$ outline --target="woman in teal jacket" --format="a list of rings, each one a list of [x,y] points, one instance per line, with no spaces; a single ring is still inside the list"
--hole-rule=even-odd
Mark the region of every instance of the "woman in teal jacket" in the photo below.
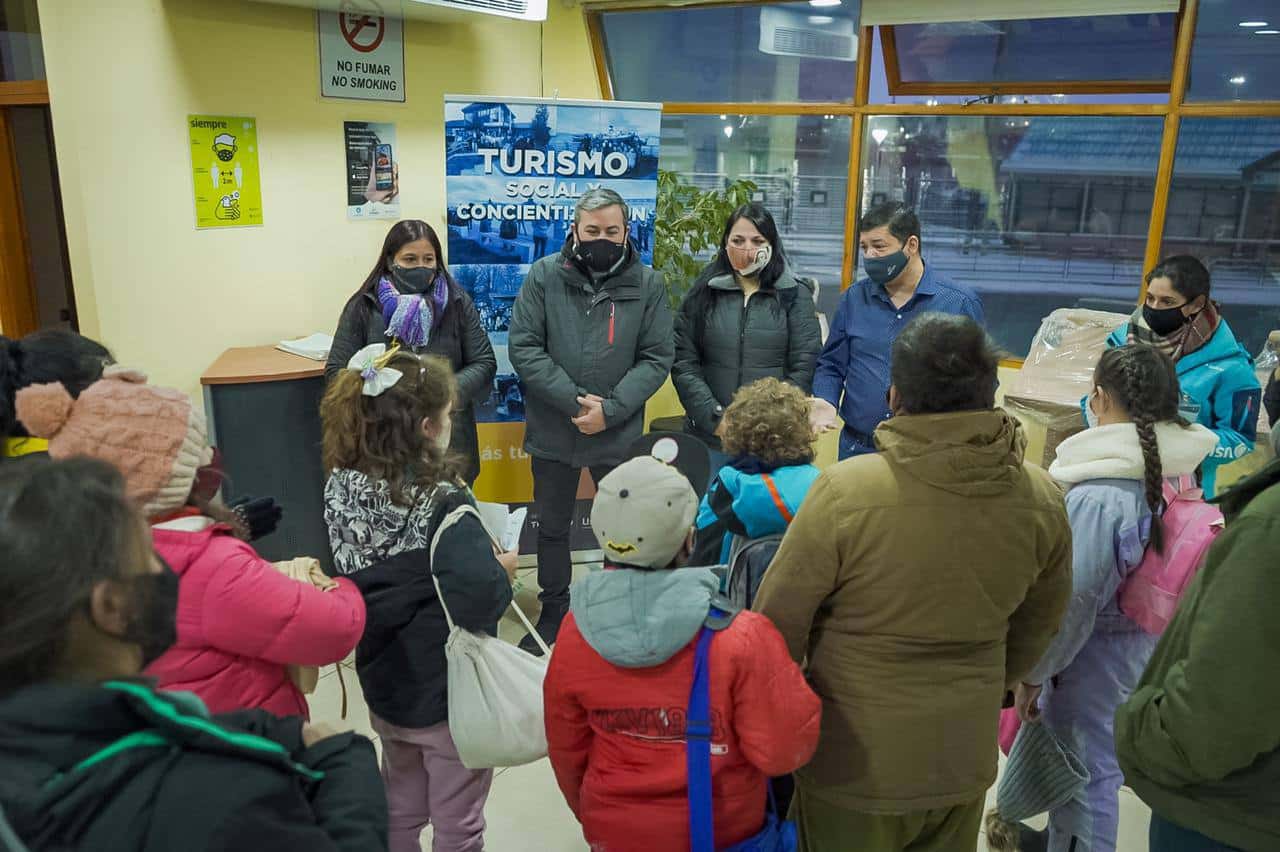
[[[1218,445],[1202,465],[1202,484],[1207,496],[1215,495],[1217,468],[1243,457],[1254,449],[1262,393],[1248,351],[1240,344],[1210,296],[1210,276],[1204,265],[1195,257],[1182,255],[1165,258],[1146,277],[1147,291],[1144,305],[1106,341],[1109,348],[1137,342],[1152,345],[1174,359],[1181,388],[1180,412],[1186,420],[1206,426],[1218,436]]]

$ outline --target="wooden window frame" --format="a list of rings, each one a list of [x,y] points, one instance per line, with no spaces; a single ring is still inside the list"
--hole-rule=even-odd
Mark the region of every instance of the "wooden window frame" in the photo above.
[[[0,104],[0,326],[5,336],[16,339],[38,329],[38,314],[31,272],[30,258],[27,249],[26,228],[18,179],[18,167],[15,148],[5,104]]]
[[[1126,80],[1052,81],[966,81],[952,82],[906,81],[902,80],[894,25],[880,25],[880,35],[889,94],[895,96],[1011,95],[1018,94],[1042,95],[1063,94],[1164,94],[1170,92],[1172,79],[1149,81]]]
[[[1156,91],[1170,94],[1167,104],[1012,104],[990,103],[956,104],[869,104],[871,50],[874,27],[860,27],[854,97],[851,103],[740,103],[664,102],[664,114],[804,115],[821,114],[852,118],[849,156],[841,289],[849,287],[856,265],[856,225],[860,208],[860,169],[867,117],[887,115],[937,115],[960,116],[999,115],[1034,116],[1162,116],[1164,123],[1142,270],[1152,269],[1161,256],[1180,122],[1186,117],[1280,117],[1280,100],[1237,102],[1186,102],[1199,0],[1181,0],[1171,80]],[[613,88],[610,78],[600,16],[605,12],[689,7],[611,5],[582,7],[593,48],[602,96],[612,100]],[[1055,83],[1039,93],[1020,88],[1016,94],[1061,93],[1100,94],[1096,89],[1071,88],[1073,84]],[[896,94],[973,94],[975,84],[961,83],[964,92],[892,92]],[[1101,81],[1127,87],[1123,93],[1143,93],[1136,82]],[[771,0],[717,0],[716,4],[747,5]],[[1145,282],[1138,280],[1136,305],[1145,299]],[[886,76],[890,76],[890,50],[885,48]],[[1005,366],[1021,366],[1021,359],[1007,361]],[[1003,83],[1001,89],[1024,84]],[[1097,82],[1078,85],[1097,86]]]

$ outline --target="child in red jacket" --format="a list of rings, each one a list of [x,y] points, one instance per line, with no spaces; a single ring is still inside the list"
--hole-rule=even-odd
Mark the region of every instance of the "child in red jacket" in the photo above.
[[[719,584],[711,568],[684,567],[693,546],[693,529],[699,498],[687,477],[669,463],[706,450],[694,439],[658,440],[652,454],[627,461],[601,480],[592,510],[592,526],[606,557],[605,570],[588,576],[571,589],[571,610],[560,630],[545,684],[546,725],[552,766],[568,804],[583,825],[585,838],[597,852],[683,852],[690,849],[685,727],[694,672],[695,646]],[[718,848],[741,842],[761,831],[766,815],[766,778],[792,772],[809,761],[818,739],[821,706],[772,623],[757,614],[742,611],[712,642],[710,651],[711,761],[715,839]]]
[[[73,400],[62,384],[35,385],[18,391],[17,414],[31,435],[49,439],[49,454],[56,459],[85,454],[112,463],[124,474],[130,498],[140,505],[150,524],[156,552],[179,577],[176,644],[148,664],[144,674],[156,679],[161,689],[194,692],[213,714],[242,709],[263,709],[280,716],[309,716],[307,702],[290,673],[290,666],[317,666],[339,662],[353,650],[364,632],[366,613],[361,593],[349,580],[339,579],[335,585],[298,582],[276,568],[233,532],[233,514],[212,504],[220,479],[209,470],[213,454],[207,443],[202,415],[182,392],[146,384],[138,373],[111,371]]]

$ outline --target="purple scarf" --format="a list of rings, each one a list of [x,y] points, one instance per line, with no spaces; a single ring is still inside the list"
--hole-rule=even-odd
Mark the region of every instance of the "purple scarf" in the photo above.
[[[434,286],[430,289],[430,298],[416,294],[401,294],[388,277],[381,277],[377,287],[377,295],[387,327],[386,335],[416,349],[427,345],[432,330],[439,328],[448,299],[448,282],[445,274],[436,275]]]

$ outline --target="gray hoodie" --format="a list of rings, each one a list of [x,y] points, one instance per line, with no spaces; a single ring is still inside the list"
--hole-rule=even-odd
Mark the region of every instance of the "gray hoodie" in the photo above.
[[[624,668],[646,668],[666,662],[694,638],[707,616],[711,599],[718,589],[720,581],[709,567],[666,570],[611,569],[591,574],[571,587],[571,607],[578,629],[588,644],[608,662]]]

